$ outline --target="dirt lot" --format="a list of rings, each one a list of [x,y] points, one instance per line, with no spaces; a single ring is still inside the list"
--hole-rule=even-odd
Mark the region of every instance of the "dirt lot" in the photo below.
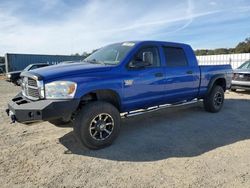
[[[101,187],[202,187],[250,187],[250,93],[245,92],[235,93],[227,93],[224,108],[220,113],[214,114],[204,112],[201,103],[173,109],[167,109],[123,120],[122,127],[120,135],[114,144],[108,148],[96,151],[91,151],[78,145],[72,133],[72,128],[58,128],[46,122],[30,126],[18,124],[11,125],[9,120],[5,113],[6,103],[18,92],[19,88],[0,79],[0,106],[1,110],[0,119],[0,187]]]

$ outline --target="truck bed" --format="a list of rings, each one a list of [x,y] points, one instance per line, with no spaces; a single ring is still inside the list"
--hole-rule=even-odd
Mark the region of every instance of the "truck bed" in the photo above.
[[[226,84],[227,88],[230,88],[232,79],[232,75],[233,73],[232,68],[230,64],[226,64],[222,65],[200,65],[201,79],[200,84],[200,90],[199,95],[201,96],[205,95],[210,81],[213,76],[216,75],[220,74],[221,75],[223,74],[225,77],[227,82]]]

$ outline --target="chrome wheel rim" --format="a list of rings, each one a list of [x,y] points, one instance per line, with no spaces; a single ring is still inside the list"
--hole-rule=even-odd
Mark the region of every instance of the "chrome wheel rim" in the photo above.
[[[89,129],[90,134],[92,138],[99,141],[100,140],[104,140],[108,138],[112,134],[114,127],[114,121],[110,114],[105,113],[101,113],[93,118],[90,124]]]
[[[219,92],[217,92],[214,97],[214,105],[218,107],[221,106],[221,105],[223,101],[223,97],[221,93]]]

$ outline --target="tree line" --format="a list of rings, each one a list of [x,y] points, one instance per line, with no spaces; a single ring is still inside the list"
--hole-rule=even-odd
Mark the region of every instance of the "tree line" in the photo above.
[[[239,42],[235,48],[226,48],[208,49],[199,49],[195,50],[195,54],[198,55],[213,55],[226,54],[243,53],[250,53],[250,36],[243,41],[244,42]],[[72,55],[82,56],[86,58],[87,57],[97,50],[98,49],[96,49],[89,53],[85,52],[84,52],[80,55],[79,53],[73,54]]]
[[[207,49],[199,49],[195,51],[195,54],[198,55],[211,55],[226,54],[243,53],[250,53],[250,37],[246,38],[243,42],[239,42],[236,46],[235,48],[226,48],[210,49],[211,50]]]
[[[95,49],[93,50],[89,53],[88,52],[84,52],[81,54],[77,53],[73,54],[70,55],[74,56],[82,56],[84,58],[88,57],[90,55],[99,49]]]

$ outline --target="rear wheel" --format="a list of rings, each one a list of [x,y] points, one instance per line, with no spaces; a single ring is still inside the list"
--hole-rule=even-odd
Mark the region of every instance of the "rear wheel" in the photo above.
[[[204,103],[204,107],[206,111],[215,113],[220,111],[223,105],[224,101],[224,91],[222,87],[218,85],[217,85],[215,86],[214,86],[210,93],[205,97],[203,103]]]
[[[73,123],[74,128],[74,132],[78,140],[85,146],[91,149],[99,149],[107,146],[112,144],[115,139],[118,135],[120,128],[120,114],[118,110],[111,104],[106,102],[99,101],[95,102],[92,102],[84,106],[76,116]]]

